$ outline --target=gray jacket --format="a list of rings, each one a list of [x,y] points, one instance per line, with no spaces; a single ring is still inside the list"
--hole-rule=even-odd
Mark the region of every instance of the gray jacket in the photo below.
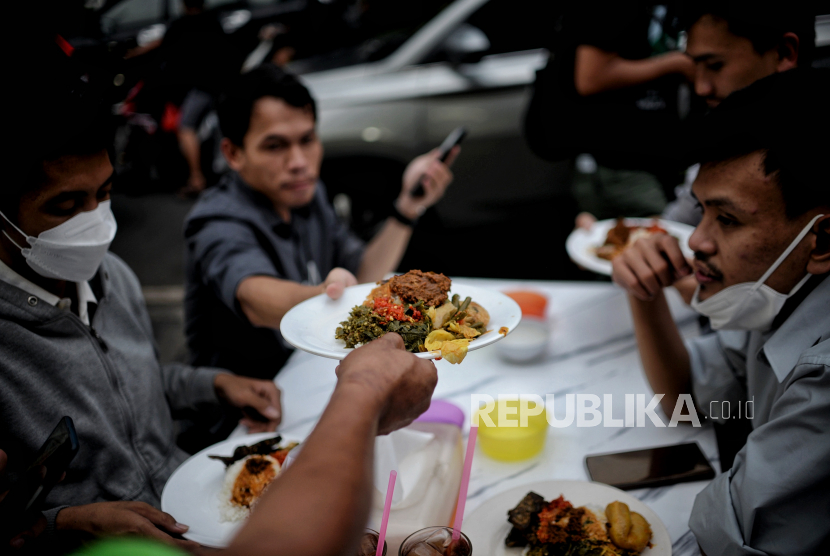
[[[27,463],[64,414],[73,418],[81,446],[63,482],[56,486],[46,501],[51,526],[59,507],[105,501],[138,500],[157,506],[167,478],[188,455],[176,446],[171,412],[197,410],[201,405],[217,403],[212,381],[219,370],[178,365],[160,365],[154,345],[151,325],[137,278],[122,260],[108,253],[91,284],[99,302],[89,328],[73,313],[57,308],[16,287],[0,281],[0,447],[8,453],[10,467]]]

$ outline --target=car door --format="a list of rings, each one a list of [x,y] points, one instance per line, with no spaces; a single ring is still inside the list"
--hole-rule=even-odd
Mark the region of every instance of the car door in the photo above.
[[[555,18],[549,14],[550,8],[532,0],[491,0],[480,7],[453,31],[420,65],[427,92],[423,99],[426,115],[425,128],[427,145],[438,144],[455,126],[464,125],[468,130],[468,136],[454,171],[456,178],[444,202],[437,207],[443,221],[450,227],[484,226],[504,217],[506,205],[526,203],[538,198],[549,196],[552,188],[551,165],[535,158],[527,147],[522,136],[523,118],[536,70],[544,66]],[[487,46],[480,53],[470,52],[471,56],[459,55],[450,44],[454,39]]]

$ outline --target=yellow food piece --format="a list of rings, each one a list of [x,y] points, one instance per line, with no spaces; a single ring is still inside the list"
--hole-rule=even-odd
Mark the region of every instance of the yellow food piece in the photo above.
[[[435,312],[430,315],[433,323],[433,329],[436,330],[443,328],[444,323],[458,310],[453,303],[448,301],[433,311]]]
[[[452,364],[457,364],[463,361],[467,354],[469,341],[465,339],[446,341],[441,345],[441,356],[447,361]]]
[[[450,331],[461,335],[465,338],[470,339],[477,337],[481,334],[478,330],[472,328],[464,324],[459,324],[455,321],[450,323],[447,328]]]
[[[466,311],[467,315],[464,319],[464,323],[472,327],[478,324],[480,324],[485,327],[490,323],[490,317],[489,312],[476,302],[471,302]]]
[[[452,333],[445,330],[435,330],[427,336],[424,345],[428,351],[436,350],[441,348],[444,342],[455,340],[455,337]]]
[[[648,523],[641,515],[635,512],[630,512],[629,507],[624,503],[616,501],[609,504],[606,509],[606,515],[608,522],[611,541],[618,547],[641,552],[648,544],[652,536],[652,532]]]

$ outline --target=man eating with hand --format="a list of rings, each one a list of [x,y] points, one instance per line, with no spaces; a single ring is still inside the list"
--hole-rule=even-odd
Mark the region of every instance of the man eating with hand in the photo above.
[[[681,394],[692,394],[697,410],[716,422],[725,420],[719,409],[728,403],[734,413],[740,404],[753,403],[752,430],[730,469],[711,482],[696,498],[689,525],[707,556],[739,554],[816,554],[830,544],[830,494],[827,487],[830,477],[830,322],[830,192],[823,162],[830,147],[827,131],[830,126],[830,76],[827,70],[795,69],[767,77],[725,99],[704,121],[698,141],[700,172],[692,187],[704,215],[688,242],[696,257],[687,263],[675,238],[663,234],[639,240],[613,261],[613,279],[628,292],[642,363],[654,393],[664,395],[661,404],[669,415]],[[691,307],[710,318],[716,333],[683,342],[669,311],[663,289],[692,272],[698,283]]]

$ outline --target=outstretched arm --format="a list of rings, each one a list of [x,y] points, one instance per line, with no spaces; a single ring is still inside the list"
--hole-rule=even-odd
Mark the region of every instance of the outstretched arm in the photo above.
[[[628,60],[613,52],[606,51],[594,46],[582,44],[576,48],[574,83],[577,91],[583,97],[603,92],[643,84],[669,74],[682,74],[692,80],[694,76],[694,62],[682,52],[669,52],[658,56],[637,60]]]

